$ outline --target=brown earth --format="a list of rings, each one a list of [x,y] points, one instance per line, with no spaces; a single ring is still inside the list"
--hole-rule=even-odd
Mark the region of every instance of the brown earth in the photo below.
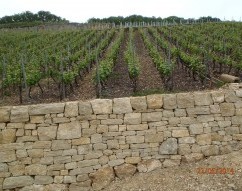
[[[219,156],[213,156],[201,161],[194,163],[184,164],[184,163],[179,166],[166,168],[162,168],[148,173],[136,173],[133,177],[122,180],[117,179],[110,184],[104,191],[242,191],[242,150],[228,154]],[[227,172],[225,174],[221,174],[219,170],[216,174],[202,173],[198,169],[200,168],[205,169],[214,168],[219,169],[226,168]]]

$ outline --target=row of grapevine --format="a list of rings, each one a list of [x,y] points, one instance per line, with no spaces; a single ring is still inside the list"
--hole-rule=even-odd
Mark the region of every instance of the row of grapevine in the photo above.
[[[168,83],[171,79],[171,76],[174,65],[171,60],[172,59],[167,59],[166,57],[162,57],[160,53],[157,48],[157,46],[153,43],[152,42],[148,35],[146,30],[144,29],[140,29],[139,32],[140,32],[145,45],[149,52],[149,54],[151,57],[162,78],[165,86],[166,88]]]
[[[135,51],[134,40],[134,35],[133,28],[129,28],[129,36],[127,45],[125,53],[125,60],[128,66],[129,76],[132,81],[133,85],[134,92],[136,91],[137,87],[137,83],[138,77],[140,73],[140,66],[139,59]]]

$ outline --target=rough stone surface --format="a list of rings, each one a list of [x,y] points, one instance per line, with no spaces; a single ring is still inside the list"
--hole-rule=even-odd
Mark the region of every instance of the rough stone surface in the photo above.
[[[106,167],[101,169],[100,169],[95,172],[90,174],[89,176],[92,181],[92,186],[93,190],[100,190],[106,187],[107,186],[112,182],[110,181],[113,181],[115,176],[114,171],[112,167]]]
[[[45,104],[33,105],[29,106],[29,115],[43,115],[48,114],[63,113],[64,111],[65,103],[53,103],[49,104]]]
[[[149,109],[158,109],[162,108],[163,104],[163,99],[162,95],[156,94],[152,95],[147,95],[147,104]]]
[[[150,159],[149,160],[145,160],[141,162],[137,165],[137,168],[139,172],[149,172],[157,169],[162,167],[162,163],[158,160]]]
[[[132,125],[133,124],[140,124],[141,122],[141,113],[127,113],[126,115],[125,113],[124,120],[124,124]]]
[[[177,95],[177,104],[178,108],[190,108],[194,107],[194,102],[195,104],[193,94],[187,93],[180,93],[178,94]]]
[[[207,145],[211,144],[212,139],[211,138],[211,134],[204,134],[200,135],[197,135],[197,136],[196,140],[199,145]]]
[[[46,175],[47,169],[48,168],[44,165],[38,164],[31,164],[33,165],[26,166],[25,171],[27,176],[28,175],[44,175],[42,176]]]
[[[0,107],[0,123],[6,122],[10,121],[10,117],[11,107]]]
[[[92,107],[90,102],[79,102],[78,106],[79,110],[79,114],[82,115],[91,115],[93,112]]]
[[[65,117],[74,117],[78,116],[78,110],[79,112],[78,107],[78,102],[67,102],[65,106]]]
[[[210,93],[195,93],[194,96],[195,101],[195,105],[200,106],[208,105],[212,105],[213,103],[213,101]]]
[[[16,138],[16,130],[14,129],[5,129],[1,132],[0,133],[0,144],[6,144],[15,142]]]
[[[53,178],[50,176],[35,176],[34,184],[41,185],[52,184],[53,182]]]
[[[163,104],[164,109],[176,109],[177,107],[177,103],[176,94],[165,94],[167,95],[163,95],[163,96],[164,106]]]
[[[133,109],[139,111],[143,111],[147,109],[147,106],[146,97],[131,97],[130,99],[131,105]]]
[[[95,99],[97,100],[92,100],[91,102],[92,108],[94,112],[94,114],[111,114],[112,112],[112,100],[104,99]]]
[[[170,138],[168,139],[162,143],[159,149],[159,153],[162,154],[177,154],[178,146],[177,139],[175,138]]]
[[[195,162],[196,162],[203,159],[204,157],[204,155],[200,153],[193,153],[185,155],[184,156],[183,161],[188,163]]]
[[[150,122],[161,121],[162,117],[162,112],[155,112],[151,113],[142,113],[142,121],[145,122]]]
[[[127,177],[133,176],[135,174],[136,170],[136,166],[131,164],[122,164],[122,165],[114,167],[115,173],[118,178],[123,179]]]
[[[233,103],[221,103],[220,106],[221,112],[223,117],[224,116],[233,116],[235,113],[235,108]]]
[[[131,113],[132,111],[131,103],[130,102],[130,98],[114,98],[113,101],[113,112],[114,114],[118,114]]]
[[[16,106],[12,108],[11,111],[11,122],[25,122],[29,121],[28,106],[17,106],[16,108]]]
[[[189,131],[187,130],[173,130],[172,132],[172,136],[177,138],[180,137],[188,137],[189,135]]]
[[[59,125],[57,133],[57,139],[71,139],[80,138],[81,136],[81,126],[79,122],[77,121],[72,121],[74,122],[59,124]]]
[[[39,127],[37,131],[38,132],[39,140],[44,141],[54,140],[56,138],[57,132],[57,126],[50,126],[46,127]]]
[[[3,185],[3,189],[12,189],[26,186],[31,185],[35,182],[34,181],[32,177],[28,176],[20,176],[16,177],[9,177],[4,180]]]

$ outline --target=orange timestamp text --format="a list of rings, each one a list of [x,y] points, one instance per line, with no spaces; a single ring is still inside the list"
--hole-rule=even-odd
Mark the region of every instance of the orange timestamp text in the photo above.
[[[228,168],[222,167],[224,168],[209,168],[203,167],[205,168],[200,167],[202,168],[197,168],[196,171],[198,174],[214,174],[212,175],[219,174],[227,174],[234,175],[235,173],[235,172],[234,168]]]

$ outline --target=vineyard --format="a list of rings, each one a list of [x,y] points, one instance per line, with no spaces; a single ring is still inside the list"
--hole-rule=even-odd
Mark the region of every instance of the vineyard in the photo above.
[[[0,31],[0,105],[51,102],[62,100],[81,100],[97,98],[108,98],[141,95],[152,93],[163,93],[198,90],[215,88],[221,85],[219,77],[222,73],[234,75],[242,79],[242,23],[222,22],[220,23],[204,23],[189,25],[178,25],[154,27],[139,27],[100,29],[59,29],[38,30],[34,29],[24,30],[9,29]]]

